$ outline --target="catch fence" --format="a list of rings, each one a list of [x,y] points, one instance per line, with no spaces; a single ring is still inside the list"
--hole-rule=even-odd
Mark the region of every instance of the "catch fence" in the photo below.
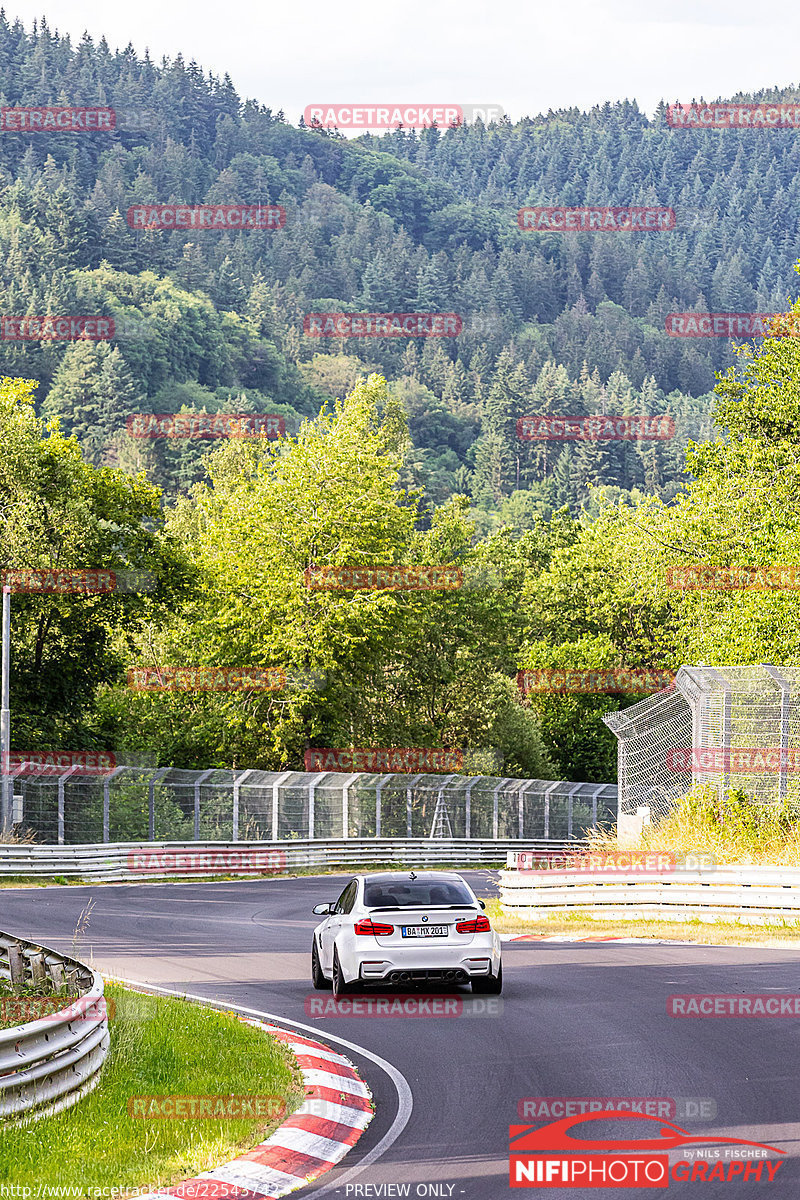
[[[583,838],[591,829],[616,823],[617,793],[616,785],[459,775],[272,772],[257,770],[192,770],[122,766],[104,778],[81,775],[72,767],[59,777],[17,774],[11,811],[4,814],[3,828],[33,829],[38,843],[63,845],[153,841],[289,841],[299,839],[526,839],[559,841]]]
[[[655,822],[668,814],[679,798],[699,784],[710,784],[720,794],[735,787],[760,803],[772,803],[800,797],[800,668],[762,664],[743,666],[682,666],[672,686],[625,709],[602,718],[618,739],[619,819]]]

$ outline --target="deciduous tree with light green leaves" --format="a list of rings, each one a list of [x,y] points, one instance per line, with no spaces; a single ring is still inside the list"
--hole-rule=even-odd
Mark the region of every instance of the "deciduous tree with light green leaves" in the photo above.
[[[512,676],[519,630],[518,598],[525,565],[507,539],[474,553],[464,498],[425,516],[419,512],[419,496],[398,486],[407,437],[403,412],[380,376],[371,376],[283,442],[230,442],[210,456],[209,480],[176,508],[169,528],[185,539],[202,577],[199,595],[141,653],[141,665],[177,664],[282,669],[288,680],[283,691],[141,696],[132,699],[131,719],[145,738],[159,740],[161,758],[190,765],[230,762],[250,766],[301,765],[304,748],[313,745],[499,745],[505,755],[541,771],[546,770],[533,722],[517,703]],[[447,591],[325,591],[309,587],[304,573],[311,567],[391,564],[432,564],[463,563],[467,579],[484,583]]]
[[[121,677],[127,655],[126,642],[149,619],[162,620],[164,610],[189,589],[192,569],[175,537],[164,534],[158,490],[143,480],[109,468],[96,469],[84,461],[76,439],[63,437],[55,423],[36,418],[34,404],[35,381],[1,378],[0,383],[0,568],[136,570],[151,574],[154,590],[145,594],[14,594],[12,601],[12,653],[11,670],[12,748],[67,749],[105,746],[93,704],[99,687]]]

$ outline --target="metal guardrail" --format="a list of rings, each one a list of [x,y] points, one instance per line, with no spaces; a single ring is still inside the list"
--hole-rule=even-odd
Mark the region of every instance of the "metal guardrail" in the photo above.
[[[0,844],[0,877],[63,877],[102,881],[177,878],[199,878],[224,875],[253,876],[290,873],[301,868],[340,868],[347,870],[379,864],[418,866],[446,864],[456,866],[501,865],[510,849],[521,845],[517,840],[479,841],[468,839],[369,839],[365,840],[252,842],[152,842],[62,846],[27,844]],[[550,852],[581,846],[577,841],[526,841],[526,848]]]
[[[0,978],[15,983],[40,983],[48,979],[57,988],[66,985],[71,994],[65,1001],[65,1008],[23,1024],[0,1030],[0,1119],[38,1120],[72,1106],[96,1086],[109,1046],[108,1023],[102,977],[84,964],[51,950],[0,932]]]
[[[660,916],[678,920],[695,918],[726,919],[743,923],[762,924],[771,921],[800,921],[800,870],[753,866],[730,866],[701,870],[674,870],[667,872],[636,872],[631,878],[564,871],[502,871],[500,879],[501,904],[505,913],[527,919],[535,919],[566,912],[591,909],[594,916],[621,919]]]

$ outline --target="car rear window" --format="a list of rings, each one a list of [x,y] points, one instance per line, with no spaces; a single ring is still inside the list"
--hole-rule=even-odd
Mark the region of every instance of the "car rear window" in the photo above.
[[[456,881],[428,880],[406,881],[387,881],[366,882],[365,888],[364,903],[367,908],[466,905],[474,908],[475,902],[464,885]]]

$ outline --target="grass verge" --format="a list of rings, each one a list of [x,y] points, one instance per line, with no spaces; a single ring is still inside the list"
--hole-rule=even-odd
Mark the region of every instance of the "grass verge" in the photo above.
[[[97,1088],[74,1107],[62,1113],[25,1126],[10,1127],[0,1120],[0,1196],[3,1183],[34,1188],[32,1195],[40,1195],[45,1184],[73,1188],[69,1197],[123,1195],[129,1190],[148,1191],[163,1188],[210,1169],[264,1139],[303,1100],[303,1081],[288,1049],[267,1034],[240,1021],[233,1014],[220,1012],[186,1001],[140,994],[111,982],[105,992],[116,1008],[109,1024],[112,1045]],[[167,1096],[280,1097],[285,1103],[285,1114],[273,1119],[165,1119],[132,1117],[128,1113],[129,1097]],[[91,1190],[117,1188],[116,1193]]]
[[[707,945],[728,945],[776,948],[800,948],[800,927],[781,924],[765,926],[748,926],[727,922],[710,923],[695,919],[684,921],[656,920],[595,920],[587,913],[564,914],[534,921],[525,921],[515,916],[504,914],[499,900],[487,900],[486,910],[494,927],[501,933],[557,936],[632,937],[676,941]]]

